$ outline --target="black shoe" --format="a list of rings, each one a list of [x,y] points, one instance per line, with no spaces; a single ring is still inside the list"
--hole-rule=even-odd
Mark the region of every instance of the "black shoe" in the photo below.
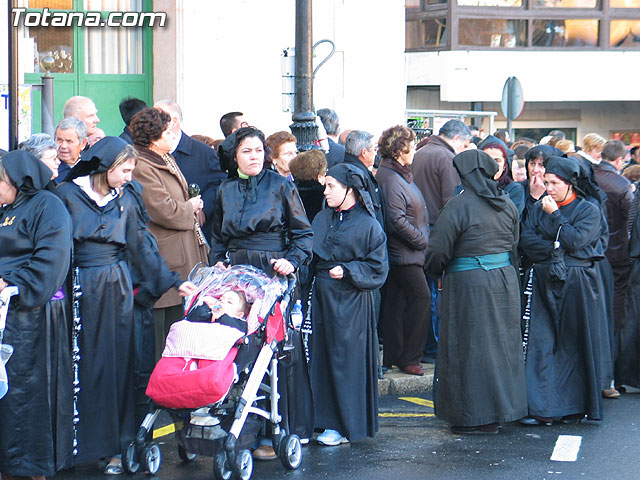
[[[436,363],[436,358],[435,356],[427,355],[423,355],[421,359],[421,363],[434,364]]]
[[[489,424],[469,427],[465,426],[451,426],[450,428],[452,432],[456,434],[475,435],[485,435],[498,434],[500,428],[499,423],[493,423]]]
[[[566,424],[577,424],[581,422],[585,417],[585,413],[578,413],[580,414],[575,414],[564,416],[560,419],[558,421],[559,423]]]
[[[539,417],[533,416],[529,416],[521,419],[519,421],[520,424],[528,426],[552,426],[553,420],[549,418]]]

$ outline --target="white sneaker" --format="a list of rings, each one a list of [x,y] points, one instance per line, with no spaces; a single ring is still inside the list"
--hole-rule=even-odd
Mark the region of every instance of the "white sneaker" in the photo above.
[[[327,446],[336,446],[342,444],[349,443],[348,439],[340,434],[338,431],[334,430],[327,429],[321,434],[317,438],[318,443]]]

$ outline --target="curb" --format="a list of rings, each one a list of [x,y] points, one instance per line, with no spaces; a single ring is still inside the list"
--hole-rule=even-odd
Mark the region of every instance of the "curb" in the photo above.
[[[378,379],[378,387],[379,395],[402,395],[413,394],[428,391],[432,391],[434,378],[434,364],[422,364],[425,375],[423,376],[407,375],[395,367],[386,372],[383,379]]]

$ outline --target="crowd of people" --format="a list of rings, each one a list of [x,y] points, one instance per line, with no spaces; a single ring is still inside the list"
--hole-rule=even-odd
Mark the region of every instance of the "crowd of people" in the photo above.
[[[334,446],[375,436],[378,426],[378,378],[393,367],[409,375],[424,375],[422,363],[436,361],[435,412],[457,434],[498,434],[501,423],[519,421],[528,426],[602,419],[603,398],[617,398],[626,386],[640,387],[640,297],[635,289],[640,282],[639,150],[594,134],[585,135],[579,147],[556,130],[538,142],[524,137],[512,143],[504,130],[484,137],[460,120],[450,120],[435,134],[417,142],[414,131],[402,124],[388,128],[378,138],[363,130],[341,131],[335,110],[317,110],[329,140],[319,148],[298,153],[296,137],[285,130],[268,135],[249,125],[241,112],[230,112],[219,120],[224,139],[184,133],[180,105],[166,99],[149,107],[140,99],[124,98],[119,107],[126,126],[119,137],[103,135],[94,103],[87,97],[69,98],[53,137],[38,133],[0,157],[0,293],[14,285],[3,341],[16,349],[5,367],[10,389],[0,400],[0,472],[4,480],[28,477],[40,480],[78,464],[97,461],[108,475],[124,473],[121,457],[150,405],[144,390],[171,326],[185,316],[182,299],[197,289],[187,278],[195,265],[253,265],[272,275],[297,275],[296,294],[312,327],[309,340],[296,330],[291,341],[300,353],[307,342],[310,356],[299,354],[278,372],[283,427],[307,443],[316,431],[319,445]],[[260,438],[254,446],[254,459],[277,458],[269,439]]]

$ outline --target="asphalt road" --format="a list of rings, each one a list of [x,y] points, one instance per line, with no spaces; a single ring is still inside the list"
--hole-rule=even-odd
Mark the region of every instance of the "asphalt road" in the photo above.
[[[313,441],[305,447],[302,466],[296,471],[286,471],[279,461],[255,462],[253,479],[348,479],[352,480],[401,479],[610,479],[640,479],[640,393],[629,393],[616,400],[605,400],[605,419],[600,422],[586,421],[577,425],[556,425],[549,427],[527,427],[514,423],[504,425],[499,435],[481,436],[460,436],[451,434],[447,425],[434,417],[430,393],[408,398],[385,396],[380,400],[380,431],[376,438],[336,447],[322,447]],[[171,434],[160,438],[163,460],[156,479],[189,480],[213,479],[212,459],[199,457],[187,465],[178,459],[176,442]],[[581,442],[576,461],[554,461],[550,459],[560,435],[567,435],[569,443]],[[105,479],[94,464],[57,474],[56,479],[68,480]],[[141,473],[134,478],[145,478]]]

